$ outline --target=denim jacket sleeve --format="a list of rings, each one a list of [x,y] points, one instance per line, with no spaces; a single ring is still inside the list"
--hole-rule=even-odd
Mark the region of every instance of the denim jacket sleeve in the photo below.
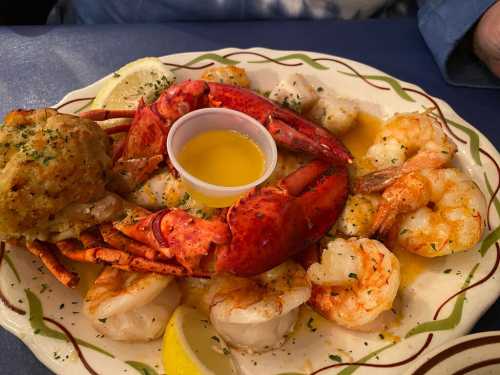
[[[500,79],[494,77],[475,55],[472,50],[472,30],[485,11],[493,4],[495,0],[419,0],[418,23],[420,31],[434,57],[436,62],[444,77],[449,83],[462,86],[500,88]]]

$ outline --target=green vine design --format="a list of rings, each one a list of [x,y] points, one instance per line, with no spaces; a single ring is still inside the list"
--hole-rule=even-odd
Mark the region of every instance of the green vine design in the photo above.
[[[480,142],[478,134],[473,130],[465,126],[451,120],[447,118],[445,118],[448,124],[458,129],[467,134],[469,138],[469,142],[470,152],[475,162],[480,166],[482,166],[482,161],[481,163],[479,147]]]
[[[50,328],[46,325],[43,319],[43,310],[42,305],[38,297],[29,289],[24,289],[28,300],[29,306],[29,319],[30,323],[35,335],[40,335],[68,342],[69,341],[65,334]],[[80,339],[76,339],[76,341],[79,345],[83,346],[103,354],[109,357],[114,358],[114,356],[108,352],[94,345]]]
[[[401,86],[398,81],[388,76],[378,75],[360,75],[348,72],[338,71],[340,73],[352,77],[359,78],[363,78],[368,80],[372,80],[381,81],[388,83],[397,94],[403,99],[410,102],[416,102]]]
[[[4,258],[7,263],[9,267],[13,273],[18,283],[22,282],[21,281],[21,278],[12,260],[9,256],[8,254],[4,254]]]
[[[489,233],[483,241],[480,247],[479,252],[483,258],[488,251],[500,238],[500,225],[496,229]],[[495,207],[497,213],[500,217],[500,202],[497,197],[493,197],[494,192],[492,188],[491,184],[485,172],[483,175],[487,189],[490,195],[493,199],[493,203]]]
[[[486,185],[487,188],[490,195],[491,196],[493,197],[494,192],[490,182],[486,173],[483,173]],[[496,198],[498,197],[494,197],[493,200],[494,205],[498,215],[500,216],[500,201]]]
[[[127,364],[139,372],[140,374],[145,375],[158,375],[157,371],[150,366],[141,362],[135,361],[126,361],[125,363]]]
[[[240,63],[240,61],[235,60],[227,58],[224,57],[214,53],[205,53],[191,60],[185,64],[184,63],[184,67],[192,66],[193,65],[199,62],[206,60],[210,60],[221,64],[228,65],[236,65]],[[177,70],[182,69],[182,67],[178,67],[173,69],[172,68],[172,72]]]
[[[496,229],[489,233],[485,239],[483,241],[480,247],[479,252],[480,253],[483,258],[491,247],[492,248],[495,243],[499,240],[500,240],[500,227],[499,225]]]
[[[466,293],[464,292],[459,295],[456,300],[452,311],[448,317],[443,319],[430,321],[423,323],[418,325],[412,329],[406,334],[405,339],[415,335],[426,332],[430,332],[446,330],[452,329],[456,327],[461,320],[464,305],[465,301],[465,297]],[[472,279],[474,274],[480,264],[478,262],[472,269],[466,279],[461,289],[463,289],[467,287]]]
[[[276,61],[281,62],[291,60],[299,60],[315,69],[322,70],[328,70],[328,67],[317,62],[307,55],[300,53],[294,53],[272,59],[248,61],[248,63],[255,63],[255,64],[275,62]]]
[[[356,361],[358,363],[365,363],[372,358],[378,355],[378,354],[395,345],[395,343],[391,343],[372,352],[367,355]],[[358,365],[349,365],[344,369],[337,374],[338,375],[350,375],[354,373],[360,366]]]

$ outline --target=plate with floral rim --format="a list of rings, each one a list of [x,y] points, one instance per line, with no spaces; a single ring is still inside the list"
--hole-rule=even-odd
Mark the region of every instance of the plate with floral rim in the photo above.
[[[386,331],[369,333],[347,330],[325,320],[306,307],[302,309],[299,322],[292,336],[281,349],[263,354],[247,355],[235,354],[243,374],[330,374],[400,374],[428,351],[467,333],[499,295],[500,227],[500,202],[497,195],[500,187],[499,153],[484,135],[457,115],[449,105],[414,85],[397,79],[372,67],[340,57],[305,51],[285,51],[256,48],[242,50],[228,48],[215,51],[193,52],[162,56],[160,60],[174,71],[178,81],[199,77],[204,68],[220,65],[235,65],[246,69],[252,82],[252,87],[262,92],[268,91],[281,79],[292,73],[301,73],[316,87],[321,86],[343,97],[357,100],[364,111],[385,119],[395,113],[428,110],[436,117],[445,133],[453,139],[458,147],[455,163],[472,177],[484,194],[488,203],[485,235],[481,242],[469,251],[423,262],[415,278],[400,289],[397,306],[398,321]],[[148,343],[132,344],[113,342],[98,334],[81,314],[82,297],[77,290],[69,290],[59,285],[28,252],[8,247],[1,255],[0,289],[3,302],[0,306],[0,324],[23,341],[43,364],[56,373],[76,375],[89,373],[110,374],[132,374],[136,372],[151,375],[163,373],[160,356],[161,340]],[[54,107],[65,113],[77,113],[90,104],[106,77],[90,85],[69,93]]]

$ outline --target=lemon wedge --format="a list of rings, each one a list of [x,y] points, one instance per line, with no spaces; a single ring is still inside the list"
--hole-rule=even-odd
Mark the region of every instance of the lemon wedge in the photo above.
[[[208,321],[205,315],[190,307],[182,305],[176,309],[167,326],[163,340],[162,357],[165,373],[169,375],[226,375],[237,374],[237,368],[231,354],[230,350]]]
[[[105,80],[91,105],[91,109],[135,109],[141,97],[148,103],[152,102],[157,98],[160,93],[175,81],[175,75],[158,58],[152,57],[147,57],[133,61],[122,67]]]

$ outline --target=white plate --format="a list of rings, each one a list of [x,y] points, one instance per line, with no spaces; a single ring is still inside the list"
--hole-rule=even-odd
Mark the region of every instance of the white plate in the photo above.
[[[500,331],[493,331],[491,332],[483,332],[465,336],[451,341],[440,347],[424,354],[418,359],[404,375],[437,375],[446,374],[463,375],[467,374],[476,375],[495,375],[500,374]]]
[[[342,96],[360,100],[367,111],[386,117],[398,112],[417,111],[432,107],[436,115],[442,114],[446,120],[443,125],[444,130],[458,145],[457,163],[474,178],[489,201],[486,239],[473,250],[429,261],[424,271],[406,288],[400,292],[399,311],[401,318],[400,324],[381,336],[377,333],[362,333],[343,329],[314,315],[315,333],[301,323],[293,338],[280,350],[268,354],[239,356],[239,361],[246,374],[305,374],[330,365],[334,365],[320,374],[400,374],[423,352],[467,333],[477,320],[498,297],[500,290],[498,264],[500,253],[497,241],[500,235],[500,202],[491,196],[499,187],[499,155],[492,144],[478,131],[464,121],[443,101],[429,96],[419,87],[396,79],[371,67],[347,59],[310,52],[269,50],[256,48],[248,50],[225,49],[217,51],[179,54],[161,57],[163,62],[175,68],[179,80],[198,77],[204,67],[220,64],[235,64],[248,70],[253,86],[263,91],[271,89],[280,79],[291,73],[300,72],[316,85],[331,89]],[[0,304],[0,323],[25,342],[40,360],[56,373],[76,375],[89,373],[74,349],[80,349],[87,366],[100,374],[161,373],[160,342],[130,345],[116,342],[100,337],[80,313],[81,297],[77,292],[62,287],[40,267],[40,263],[25,251],[8,251],[0,271],[0,287],[6,299],[26,313],[22,314]],[[91,101],[101,85],[101,81],[70,93],[56,106],[65,112],[76,112]],[[68,342],[62,327],[81,341],[75,346]],[[304,308],[302,321],[307,321],[312,313]],[[336,362],[337,356],[345,363],[357,363],[348,365]]]

